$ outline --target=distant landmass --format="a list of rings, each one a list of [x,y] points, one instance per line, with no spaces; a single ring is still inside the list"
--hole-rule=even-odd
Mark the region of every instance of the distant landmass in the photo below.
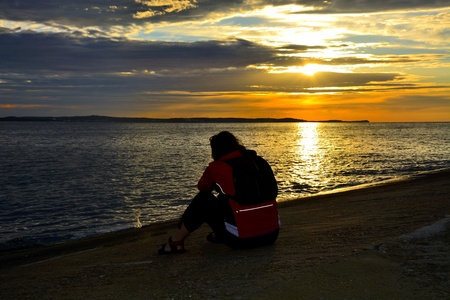
[[[141,123],[266,123],[276,123],[299,122],[350,122],[369,123],[369,120],[351,121],[334,120],[316,121],[311,121],[293,118],[170,118],[166,119],[150,118],[115,117],[101,116],[93,115],[91,116],[82,116],[60,117],[6,117],[0,118],[0,121],[45,122],[118,122]]]

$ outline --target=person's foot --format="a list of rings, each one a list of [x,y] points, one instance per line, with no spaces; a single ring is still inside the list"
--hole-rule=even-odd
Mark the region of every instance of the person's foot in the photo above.
[[[183,240],[179,241],[173,241],[172,238],[169,238],[169,241],[163,245],[158,249],[158,253],[159,255],[170,254],[181,253],[185,253],[186,251],[184,247],[184,242]]]

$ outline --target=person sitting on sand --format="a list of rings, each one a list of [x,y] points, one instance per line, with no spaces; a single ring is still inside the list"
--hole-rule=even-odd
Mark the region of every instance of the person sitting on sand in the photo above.
[[[213,242],[220,242],[234,249],[255,247],[274,243],[278,237],[279,229],[279,219],[276,198],[278,191],[277,184],[270,165],[254,151],[246,149],[234,135],[226,130],[210,138],[210,144],[214,161],[209,164],[198,183],[199,192],[194,198],[183,214],[176,230],[166,243],[159,248],[158,253],[162,254],[185,253],[184,240],[205,222],[214,230],[207,236],[207,240]]]

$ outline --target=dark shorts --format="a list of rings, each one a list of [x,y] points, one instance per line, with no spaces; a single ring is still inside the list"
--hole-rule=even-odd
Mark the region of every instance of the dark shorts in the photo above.
[[[226,230],[224,221],[226,213],[230,213],[230,209],[224,201],[207,192],[200,192],[194,198],[191,203],[187,208],[181,218],[186,228],[189,232],[193,232],[199,228],[203,223],[207,223],[212,229],[216,236],[216,239],[230,247],[236,249],[249,248],[267,245],[274,243],[278,237],[279,230],[274,231],[260,236],[248,238],[240,238],[233,235]]]

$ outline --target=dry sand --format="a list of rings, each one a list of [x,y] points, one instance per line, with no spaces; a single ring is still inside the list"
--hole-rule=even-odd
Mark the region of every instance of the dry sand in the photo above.
[[[158,257],[156,248],[167,240],[175,224],[160,224],[53,246],[0,255],[0,299],[241,299],[450,299],[450,223],[441,223],[450,220],[450,169],[430,174],[420,174],[408,179],[325,195],[309,197],[279,204],[282,227],[279,238],[275,245],[248,250],[232,250],[220,244],[208,243],[205,238],[209,230],[205,225],[185,242],[189,253]],[[399,237],[440,221],[440,226],[434,226],[423,235]],[[432,235],[431,231],[441,231]]]

